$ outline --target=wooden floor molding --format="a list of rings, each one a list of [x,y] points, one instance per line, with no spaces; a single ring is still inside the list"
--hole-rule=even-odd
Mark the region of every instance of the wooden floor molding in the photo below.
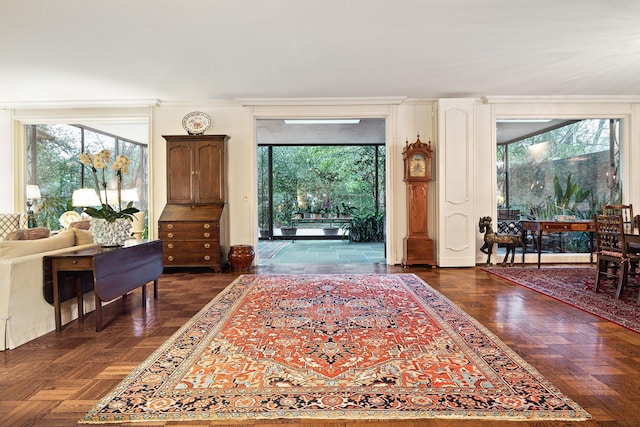
[[[252,274],[291,273],[415,273],[477,319],[538,370],[558,388],[595,417],[585,422],[532,422],[460,420],[366,421],[267,420],[250,423],[214,423],[210,425],[248,425],[253,426],[294,425],[335,427],[346,426],[526,427],[576,426],[585,427],[640,427],[640,335],[528,289],[513,284],[475,268],[403,268],[395,266],[353,264],[317,266],[295,265],[262,267],[251,270]],[[149,291],[146,310],[141,307],[139,289],[123,301],[118,300],[104,308],[105,328],[97,334],[92,313],[83,324],[76,321],[66,325],[61,333],[53,332],[13,350],[0,352],[0,426],[73,426],[109,391],[219,292],[237,277],[238,273],[217,273],[205,271],[176,271],[164,274],[159,281],[160,297],[155,301]],[[164,424],[135,423],[129,425],[148,426],[208,425],[202,423],[184,424],[168,422]]]

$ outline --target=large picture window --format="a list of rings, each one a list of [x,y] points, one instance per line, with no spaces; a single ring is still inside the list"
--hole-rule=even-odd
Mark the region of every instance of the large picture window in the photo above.
[[[320,224],[324,229],[338,227],[349,230],[350,238],[368,241],[383,241],[385,202],[384,170],[385,156],[384,145],[371,144],[367,145],[294,145],[290,146],[262,145],[258,146],[258,206],[260,231],[263,238],[282,238],[282,227],[297,227],[297,238],[317,238],[314,229]],[[368,231],[358,233],[360,225],[369,227]],[[349,222],[339,221],[347,217],[351,218]]]
[[[567,216],[582,219],[593,218],[594,213],[601,212],[604,204],[620,202],[623,197],[619,171],[620,159],[620,119],[586,119],[582,120],[538,120],[537,130],[515,137],[498,140],[497,155],[498,221],[517,221],[523,219],[555,219],[559,216]],[[556,236],[548,242],[549,246],[542,249],[557,252],[589,252],[588,238],[577,233],[567,233],[566,236]],[[521,121],[498,122],[498,136],[503,125],[506,135],[510,132],[507,127],[528,126]]]
[[[146,141],[138,141],[102,130],[83,125],[53,124],[31,124],[24,127],[26,154],[26,184],[38,184],[42,198],[34,205],[36,224],[55,230],[60,228],[58,220],[61,214],[69,210],[74,210],[71,201],[74,190],[87,187],[95,188],[91,171],[80,163],[78,155],[84,151],[92,155],[104,149],[111,150],[113,157],[120,154],[126,155],[131,161],[128,174],[123,177],[122,189],[136,189],[137,199],[134,204],[139,210],[146,211],[148,204],[148,187],[147,146]],[[108,182],[109,187],[116,188],[115,174],[109,173],[114,182]]]

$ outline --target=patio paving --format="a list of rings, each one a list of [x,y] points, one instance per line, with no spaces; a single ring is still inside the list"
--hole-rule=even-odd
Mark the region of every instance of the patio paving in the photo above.
[[[386,264],[384,243],[359,243],[346,240],[296,240],[295,242],[278,240],[263,240],[258,243],[258,265],[291,264]]]

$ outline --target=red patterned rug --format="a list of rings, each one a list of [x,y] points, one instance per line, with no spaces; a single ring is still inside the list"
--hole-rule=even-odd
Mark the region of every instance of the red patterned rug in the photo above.
[[[144,421],[232,420],[272,418],[361,419],[448,418],[530,420],[585,420],[591,416],[556,388],[483,326],[412,273],[393,275],[244,275],[237,279],[179,330],[88,413],[80,422],[93,423]]]
[[[596,271],[595,267],[543,267],[539,269],[534,267],[491,267],[483,270],[546,295],[634,331],[640,333],[640,307],[636,303],[638,292],[638,287],[630,287],[625,289],[619,300],[614,298],[616,287],[612,280],[606,280],[598,293],[593,291],[594,287]]]

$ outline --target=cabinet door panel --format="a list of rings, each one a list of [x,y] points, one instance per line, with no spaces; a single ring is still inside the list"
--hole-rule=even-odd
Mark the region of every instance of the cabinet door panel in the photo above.
[[[168,170],[167,171],[167,195],[169,203],[192,203],[194,199],[193,176],[194,167],[193,163],[194,155],[192,147],[181,143],[169,143],[167,147]]]
[[[224,153],[221,143],[213,142],[203,142],[198,144],[197,149],[196,164],[196,203],[219,203],[224,202],[225,195],[222,177],[224,176]]]

